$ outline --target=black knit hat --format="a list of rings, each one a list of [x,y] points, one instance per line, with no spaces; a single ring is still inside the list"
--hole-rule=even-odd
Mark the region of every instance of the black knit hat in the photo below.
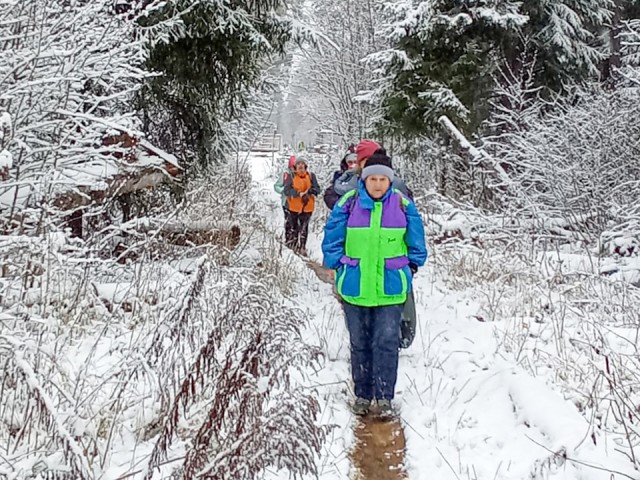
[[[385,149],[378,149],[372,156],[367,159],[366,163],[361,175],[362,180],[364,180],[371,175],[383,175],[388,177],[392,182],[394,178],[394,174],[391,159],[386,153]]]

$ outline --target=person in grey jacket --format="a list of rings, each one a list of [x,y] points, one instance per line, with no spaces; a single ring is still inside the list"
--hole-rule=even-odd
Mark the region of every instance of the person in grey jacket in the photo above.
[[[366,160],[370,157],[377,151],[381,150],[386,154],[381,146],[376,142],[372,140],[362,140],[356,148],[358,167],[354,169],[346,171],[334,182],[334,190],[340,197],[350,191],[358,189],[358,183],[362,169],[366,165]],[[395,176],[392,187],[399,190],[413,200],[413,192],[409,189],[401,178]]]

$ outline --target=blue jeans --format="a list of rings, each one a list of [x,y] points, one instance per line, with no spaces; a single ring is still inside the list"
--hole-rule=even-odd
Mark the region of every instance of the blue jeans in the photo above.
[[[402,304],[398,305],[375,307],[362,307],[343,302],[346,321],[350,336],[352,377],[355,385],[355,396],[366,399],[391,400],[394,396],[398,365],[400,320],[403,308]]]

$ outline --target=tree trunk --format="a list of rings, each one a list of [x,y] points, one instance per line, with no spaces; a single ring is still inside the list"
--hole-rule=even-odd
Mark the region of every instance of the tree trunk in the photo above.
[[[610,53],[609,58],[604,61],[602,72],[602,81],[607,82],[612,78],[613,72],[621,67],[621,45],[620,34],[621,30],[620,26],[621,22],[621,0],[614,0],[613,13],[609,30],[609,35]]]

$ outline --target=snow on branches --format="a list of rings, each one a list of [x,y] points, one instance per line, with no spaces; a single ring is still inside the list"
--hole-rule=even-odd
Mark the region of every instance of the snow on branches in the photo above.
[[[7,180],[9,176],[9,170],[13,165],[12,155],[5,147],[9,142],[12,135],[12,124],[10,115],[6,112],[2,112],[0,115],[0,181]]]
[[[106,136],[123,132],[139,137],[138,123],[132,111],[132,96],[147,74],[141,67],[145,55],[141,38],[135,34],[135,22],[115,13],[111,0],[85,2],[53,3],[42,0],[26,0],[0,4],[0,54],[0,107],[6,110],[12,120],[14,133],[3,148],[13,157],[10,183],[0,186],[0,208],[23,209],[87,182],[87,175],[96,188],[119,166],[113,160],[113,153],[123,149],[119,146],[104,146],[101,140]]]
[[[305,113],[311,116],[321,127],[332,130],[343,143],[348,144],[367,135],[372,130],[374,119],[371,103],[367,99],[367,94],[373,87],[374,74],[363,61],[366,56],[377,51],[384,43],[384,38],[378,35],[382,20],[376,13],[376,2],[346,2],[339,0],[324,0],[310,5],[308,9],[309,23],[325,35],[318,39],[317,49],[302,49],[294,60],[295,68],[299,70],[298,88],[301,92],[301,102],[305,108]]]
[[[496,125],[518,126],[485,139],[485,147],[506,170],[526,198],[526,202],[516,199],[506,202],[514,211],[514,217],[537,219],[536,224],[545,231],[549,228],[569,239],[581,239],[588,243],[598,242],[601,235],[605,243],[625,232],[640,237],[638,226],[640,215],[636,200],[640,194],[640,171],[635,148],[640,140],[640,108],[637,101],[638,88],[619,89],[609,92],[595,87],[589,90],[580,89],[575,92],[571,102],[559,102],[552,111],[542,113],[544,106],[537,102],[531,103],[522,110],[502,111],[493,119]]]

